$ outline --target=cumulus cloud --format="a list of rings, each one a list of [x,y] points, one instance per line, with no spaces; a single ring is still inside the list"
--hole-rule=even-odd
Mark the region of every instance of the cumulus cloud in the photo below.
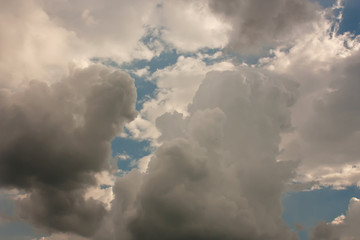
[[[96,228],[106,212],[103,204],[91,198],[85,199],[84,196],[86,188],[96,183],[94,174],[103,170],[107,170],[110,157],[110,142],[115,135],[120,132],[123,125],[134,118],[136,114],[135,107],[136,93],[133,81],[127,74],[98,65],[93,65],[83,69],[73,67],[69,76],[65,77],[62,81],[49,85],[43,82],[33,81],[26,88],[15,91],[0,89],[0,113],[1,117],[0,128],[2,133],[0,139],[0,187],[21,189],[29,193],[23,198],[17,200],[19,215],[39,227],[44,228],[49,231],[67,231],[86,236],[91,235]]]
[[[292,109],[292,115],[294,131],[283,135],[282,149],[283,147],[282,157],[303,161],[298,170],[298,181],[307,182],[315,181],[322,185],[329,185],[339,188],[359,183],[358,172],[358,167],[359,152],[356,146],[358,127],[357,105],[358,72],[357,67],[359,63],[359,39],[351,37],[346,33],[342,35],[338,35],[332,30],[333,22],[323,19],[316,28],[316,32],[310,32],[299,39],[297,44],[287,51],[283,51],[279,48],[274,51],[275,57],[261,60],[261,64],[272,71],[287,75],[300,84],[298,100]]]
[[[213,48],[221,48],[225,46],[228,41],[228,36],[231,29],[230,25],[214,16],[206,1],[181,0],[179,1],[161,1],[153,14],[152,20],[153,24],[161,29],[163,39],[181,51],[194,51],[204,47]]]
[[[303,189],[315,184],[341,187],[359,183],[359,109],[359,38],[348,34],[336,35],[337,27],[313,1],[290,0],[164,1],[113,1],[17,0],[9,2],[0,0],[0,183],[0,187],[20,190],[22,195],[16,197],[17,214],[50,235],[41,239],[92,239],[96,240],[177,239],[298,239],[297,235],[288,229],[282,219],[281,194],[288,189],[289,180],[301,182],[291,189]],[[249,67],[237,63],[220,51],[215,54],[193,53],[179,57],[176,64],[153,72],[148,65],[133,73],[156,83],[155,97],[145,102],[138,118],[135,111],[136,91],[133,80],[127,74],[99,65],[88,65],[91,57],[107,57],[119,62],[134,59],[149,59],[169,45],[180,52],[193,51],[206,47],[217,48],[227,45],[229,49],[247,54],[271,47],[270,57],[260,59],[259,64]],[[158,148],[154,153],[139,160],[138,167],[115,180],[109,175],[110,143],[126,123],[131,136],[151,139]],[[329,224],[319,224],[314,232],[314,239],[349,239],[358,233],[354,226],[358,219],[358,200],[352,199],[346,216],[341,216]],[[76,60],[82,67],[67,67],[68,61]],[[150,37],[150,46],[138,40]],[[0,221],[9,221],[8,217],[0,216]]]
[[[290,109],[295,100],[297,85],[293,82],[267,72],[256,71],[245,67],[235,71],[209,73],[196,93],[189,110],[189,116],[183,119],[179,113],[165,115],[159,119],[158,124],[166,141],[155,153],[149,164],[146,175],[134,170],[118,180],[114,188],[115,197],[112,210],[112,220],[103,226],[101,233],[112,233],[108,239],[142,239],[146,238],[157,239],[299,239],[284,224],[281,217],[281,195],[286,183],[291,177],[295,165],[290,162],[278,162],[277,158],[281,132],[286,132],[291,128]],[[174,131],[165,126],[176,119],[175,123],[183,122],[183,132]]]
[[[144,103],[143,107],[137,119],[126,126],[128,127],[134,137],[155,139],[159,137],[159,133],[156,127],[156,119],[167,112],[170,113],[177,112],[184,115],[188,115],[187,107],[191,102],[194,95],[205,76],[208,72],[216,70],[220,71],[231,70],[235,68],[234,64],[227,60],[217,62],[207,65],[204,60],[204,56],[198,55],[199,56],[189,57],[179,56],[176,63],[174,65],[158,70],[152,74],[152,79],[156,84],[158,89],[157,90],[156,97]]]
[[[15,88],[33,79],[49,80],[53,82],[59,80],[67,70],[67,64],[72,61],[88,63],[90,58],[99,57],[111,57],[119,62],[128,61],[134,58],[143,59],[153,58],[154,53],[139,40],[147,31],[146,27],[149,23],[148,17],[155,7],[156,1],[102,1],[100,5],[99,1],[84,1],[80,0],[72,1],[58,0],[54,1],[40,0],[18,0],[10,1],[0,0],[0,7],[0,87],[8,87]]]
[[[157,1],[153,0],[146,1],[136,0],[121,0],[123,1],[108,0],[102,1],[101,4],[95,0],[77,0],[73,1],[59,0],[53,1],[43,0],[39,0],[41,8],[44,9],[54,23],[76,34],[79,39],[93,47],[96,46],[96,53],[98,57],[116,57],[128,60],[132,58],[131,51],[137,48],[142,48],[135,52],[137,56],[147,57],[140,52],[146,52],[146,48],[138,42],[146,31],[145,26],[148,24],[150,15],[156,6]]]
[[[307,123],[303,133],[305,141],[311,141],[308,143],[312,145],[316,142],[318,152],[326,150],[326,154],[334,156],[328,160],[332,162],[338,162],[345,161],[350,163],[357,160],[360,153],[354,143],[359,141],[358,137],[360,114],[359,97],[360,83],[358,77],[360,73],[358,67],[360,63],[360,52],[358,51],[343,61],[335,65],[330,71],[331,78],[329,79],[328,90],[313,101],[314,114],[311,118],[311,122]]]
[[[330,223],[323,222],[319,223],[313,231],[311,239],[314,240],[355,240],[359,238],[360,232],[358,225],[360,220],[360,200],[356,198],[352,198],[349,203],[349,206],[346,215],[342,215],[336,218]]]
[[[265,47],[269,47],[275,45],[291,40],[297,37],[307,28],[311,28],[312,22],[318,17],[316,10],[320,8],[313,2],[306,0],[277,0],[273,1],[261,0],[226,0],[224,1],[210,0],[209,5],[213,11],[225,20],[231,22],[232,30],[230,36],[229,48],[246,54],[250,53],[257,52]]]
[[[317,94],[312,103],[312,112],[303,124],[298,127],[302,143],[300,143],[304,151],[302,156],[308,168],[313,168],[313,170],[306,171],[308,175],[312,175],[320,181],[326,184],[332,185],[336,187],[346,186],[354,184],[360,185],[360,180],[358,176],[358,169],[360,153],[356,143],[359,142],[359,102],[359,72],[358,68],[359,64],[359,50],[351,56],[333,66],[329,72],[328,89],[321,94]],[[318,167],[318,171],[322,174],[317,174],[313,167]]]
[[[21,83],[29,81],[32,79],[44,79],[59,80],[67,67],[67,63],[77,55],[79,58],[83,57],[76,54],[83,49],[74,33],[58,26],[51,21],[45,11],[38,6],[35,1],[31,1],[16,0],[11,2],[2,0],[0,3],[0,50],[0,87],[18,87]]]

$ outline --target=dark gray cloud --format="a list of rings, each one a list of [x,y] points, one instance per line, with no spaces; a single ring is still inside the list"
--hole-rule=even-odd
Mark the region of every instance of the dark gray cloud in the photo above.
[[[283,43],[287,40],[292,40],[299,34],[301,34],[303,28],[310,28],[313,20],[317,19],[317,12],[318,6],[313,2],[306,0],[225,0],[220,1],[216,0],[210,0],[209,4],[212,10],[231,23],[232,27],[232,32],[230,36],[229,48],[245,53],[251,53],[259,51],[264,47],[272,46],[275,44]]]
[[[118,180],[114,188],[115,197],[112,208],[112,220],[103,225],[102,233],[112,233],[108,239],[252,239],[298,239],[296,235],[287,228],[282,220],[281,195],[286,186],[286,182],[291,178],[295,165],[290,162],[277,162],[278,148],[281,133],[291,130],[290,109],[296,97],[297,84],[272,74],[247,68],[232,72],[215,72],[208,74],[198,91],[189,110],[191,115],[181,121],[181,114],[167,114],[157,120],[157,124],[162,131],[165,142],[155,153],[145,174],[133,171]],[[171,123],[175,124],[174,130],[169,127]],[[178,126],[184,126],[183,131],[179,131]]]
[[[37,81],[31,82],[28,87],[12,92],[4,89],[0,90],[0,132],[0,187],[23,189],[29,196],[17,202],[20,216],[34,224],[49,231],[68,231],[87,236],[91,235],[99,224],[106,211],[101,203],[91,199],[87,200],[83,196],[86,188],[95,183],[94,173],[108,169],[108,161],[110,157],[110,141],[121,129],[124,123],[133,119],[136,114],[135,107],[136,93],[133,81],[127,74],[98,65],[93,65],[84,69],[73,68],[68,76],[61,81],[50,85]]]

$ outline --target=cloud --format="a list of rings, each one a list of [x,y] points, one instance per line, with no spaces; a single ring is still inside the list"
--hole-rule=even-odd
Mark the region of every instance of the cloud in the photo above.
[[[300,181],[317,181],[324,185],[331,185],[338,188],[355,184],[359,184],[358,169],[360,153],[355,143],[359,141],[358,130],[359,111],[357,102],[358,94],[358,78],[359,72],[356,66],[359,64],[359,52],[358,48],[348,49],[336,49],[338,39],[333,39],[332,44],[336,44],[332,53],[327,60],[321,56],[302,64],[292,66],[284,72],[289,74],[300,83],[300,96],[292,111],[292,115],[295,131],[283,136],[283,158],[301,159],[302,163],[298,170]]]
[[[54,24],[45,12],[33,1],[16,0],[11,2],[5,1],[0,1],[0,66],[0,87],[7,87],[14,88],[18,87],[21,83],[29,81],[32,79],[50,79],[53,81],[59,80],[67,68],[68,62],[74,58],[83,48],[80,44],[75,34]],[[76,57],[82,58],[81,54]]]
[[[304,141],[309,141],[311,145],[317,144],[318,151],[323,151],[330,155],[334,156],[327,161],[336,162],[344,161],[349,163],[358,159],[360,153],[357,148],[353,143],[359,141],[357,133],[360,129],[359,121],[360,117],[359,96],[360,85],[358,78],[360,72],[357,66],[360,64],[359,56],[360,52],[358,51],[353,53],[353,56],[349,57],[343,61],[336,64],[330,71],[332,77],[328,79],[328,83],[329,90],[324,92],[315,99],[313,103],[314,114],[311,117],[311,121],[307,123],[303,130]]]
[[[15,0],[11,2],[0,0],[0,9],[0,87],[15,88],[34,79],[54,82],[60,80],[68,71],[68,63],[73,61],[88,64],[91,58],[98,57],[110,57],[119,62],[128,61],[134,58],[140,59],[144,58],[149,59],[155,54],[148,48],[139,40],[147,32],[148,17],[155,7],[156,1],[120,1],[105,0],[100,4],[96,1],[86,1],[78,0],[74,1],[58,0],[53,1],[41,0]]]
[[[2,134],[0,138],[0,186],[7,188],[16,188],[24,190],[28,193],[27,197],[17,200],[19,215],[39,227],[44,228],[49,231],[67,231],[86,236],[92,235],[106,212],[103,204],[95,200],[84,198],[85,190],[90,186],[96,183],[94,174],[103,170],[107,170],[110,157],[110,142],[115,135],[120,132],[125,122],[131,121],[136,115],[135,107],[136,93],[133,80],[127,75],[119,71],[115,71],[100,65],[93,65],[83,69],[74,67],[70,71],[70,75],[59,82],[50,85],[37,81],[32,81],[27,88],[11,92],[5,89],[0,90],[0,113],[1,117],[0,128]]]
[[[58,234],[53,234],[47,237],[35,238],[31,240],[88,240],[88,238],[84,238],[76,235],[71,234],[67,234],[62,233]]]
[[[221,48],[225,46],[228,41],[228,34],[231,29],[230,25],[219,19],[212,13],[206,1],[181,0],[179,1],[161,1],[161,2],[153,13],[153,24],[161,29],[162,37],[164,40],[172,45],[180,51],[195,51],[201,48]]]
[[[330,223],[323,222],[319,223],[313,231],[311,239],[314,240],[345,240],[358,239],[360,232],[359,227],[358,229],[358,224],[360,220],[360,200],[356,198],[352,198],[349,203],[349,206],[346,215],[342,215],[336,218]]]
[[[139,40],[145,34],[146,30],[145,26],[148,24],[150,15],[153,11],[156,5],[157,1],[152,0],[146,1],[137,0],[133,1],[127,0],[118,1],[112,0],[105,0],[100,3],[95,0],[76,0],[71,2],[64,0],[49,1],[47,0],[39,0],[41,7],[56,24],[76,34],[79,39],[93,47],[95,46],[97,57],[116,57],[120,60],[129,59],[132,51],[140,46]],[[140,50],[136,52],[138,56],[143,55]],[[143,45],[143,53],[146,48]]]
[[[16,197],[17,214],[50,236],[43,239],[73,239],[76,235],[97,240],[140,239],[298,239],[297,235],[289,230],[282,220],[281,194],[289,189],[306,189],[315,185],[330,185],[338,188],[359,183],[359,116],[359,37],[336,33],[338,19],[332,19],[313,1],[289,0],[250,0],[204,1],[114,1],[78,0],[74,1],[16,0],[10,3],[0,0],[0,148],[0,188],[19,189],[22,194]],[[135,111],[136,91],[133,80],[126,74],[104,66],[89,64],[92,58],[105,58],[118,63],[134,59],[151,59],[155,54],[162,61],[160,52],[174,46],[174,52],[196,51],[205,47],[220,48],[226,47],[244,54],[255,54],[270,47],[270,57],[260,59],[259,63],[251,67],[241,64],[219,49],[184,54],[178,58],[177,63],[154,72],[140,60],[138,70],[133,73],[156,83],[155,97],[145,102],[138,117]],[[114,179],[109,176],[111,159],[110,141],[119,134],[126,123],[131,137],[151,139],[153,146],[159,146],[155,152],[138,160],[138,167],[118,178],[113,187]],[[353,199],[346,217],[340,217],[330,224],[319,225],[313,235],[320,239],[326,229],[329,237],[355,234],[351,223],[357,221],[357,203]],[[0,221],[8,221],[8,217],[0,216]],[[75,61],[78,67],[67,65]],[[289,187],[288,182],[298,182]]]
[[[293,40],[297,37],[302,34],[303,30],[311,28],[312,22],[318,18],[316,10],[320,8],[313,2],[300,0],[277,0],[273,1],[261,0],[228,0],[222,1],[210,0],[209,5],[213,12],[217,14],[226,21],[230,22],[232,29],[228,46],[231,49],[247,54],[260,51],[265,47],[273,46]]]
[[[358,151],[355,145],[357,141],[357,107],[356,100],[357,78],[358,72],[356,67],[359,63],[359,37],[349,35],[349,33],[337,34],[338,21],[341,21],[341,5],[335,5],[330,9],[324,10],[322,18],[317,21],[310,30],[299,37],[293,47],[289,48],[278,47],[270,51],[273,56],[260,59],[258,67],[263,67],[273,72],[286,75],[300,84],[298,98],[292,109],[292,120],[294,128],[291,132],[283,134],[281,146],[282,152],[279,158],[285,160],[290,159],[302,161],[297,170],[297,176],[294,180],[299,183],[315,183],[319,185],[332,186],[336,188],[341,188],[355,184],[359,184],[358,172],[359,158]],[[333,14],[340,11],[338,15]]]
[[[174,65],[158,70],[152,74],[152,80],[157,84],[157,93],[155,97],[144,103],[143,107],[137,119],[129,124],[127,126],[133,135],[134,137],[155,139],[159,137],[159,133],[156,127],[156,119],[167,112],[169,113],[178,112],[187,115],[187,108],[207,72],[215,70],[221,71],[235,69],[234,64],[227,60],[217,62],[207,65],[204,60],[202,55],[190,57],[179,56],[176,63]]]
[[[145,174],[134,170],[119,179],[114,187],[115,198],[112,207],[112,216],[103,226],[97,239],[121,239],[299,239],[284,224],[281,217],[281,193],[286,188],[285,184],[291,177],[295,165],[290,162],[278,162],[277,158],[281,132],[286,132],[291,128],[290,109],[295,100],[297,84],[277,75],[244,67],[234,71],[208,73],[195,95],[189,110],[189,116],[183,120],[183,132],[174,131],[169,127],[159,128],[167,139],[155,152]],[[172,115],[167,114],[158,122],[162,127],[174,121],[178,125],[183,119],[176,113]]]

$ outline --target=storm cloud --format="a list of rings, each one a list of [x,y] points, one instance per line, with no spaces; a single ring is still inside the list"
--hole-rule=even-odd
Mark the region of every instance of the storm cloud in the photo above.
[[[115,71],[100,65],[93,65],[84,69],[73,67],[69,75],[61,81],[51,85],[38,81],[31,81],[27,87],[12,92],[4,89],[0,91],[0,129],[1,133],[0,140],[0,186],[7,188],[15,188],[23,190],[27,195],[24,199],[18,200],[18,209],[20,216],[28,220],[36,225],[49,231],[67,231],[86,236],[91,235],[106,212],[104,207],[101,203],[91,199],[85,201],[84,194],[85,189],[95,183],[94,174],[103,170],[107,170],[109,166],[110,152],[110,142],[114,136],[120,132],[125,122],[131,121],[136,115],[135,107],[136,95],[133,80],[127,75],[119,71]]]

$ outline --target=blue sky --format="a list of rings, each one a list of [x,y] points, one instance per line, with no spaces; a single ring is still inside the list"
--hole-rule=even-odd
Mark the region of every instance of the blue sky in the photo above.
[[[126,50],[116,48],[106,49],[103,54],[99,52],[94,51],[93,55],[87,57],[86,64],[99,63],[111,69],[116,69],[126,72],[134,81],[137,96],[135,106],[137,113],[137,118],[133,117],[133,122],[122,125],[123,133],[118,135],[113,138],[110,144],[111,148],[111,154],[117,163],[117,167],[121,170],[120,178],[137,169],[139,160],[156,152],[158,146],[166,145],[167,141],[173,142],[171,138],[174,130],[174,132],[184,139],[188,138],[192,141],[194,137],[189,129],[186,134],[176,132],[178,128],[186,126],[188,119],[180,120],[176,118],[176,111],[180,112],[187,108],[188,104],[193,104],[192,99],[198,92],[202,79],[206,78],[206,74],[214,70],[225,69],[220,71],[225,71],[229,69],[242,69],[248,68],[256,71],[264,66],[259,72],[274,71],[274,74],[283,74],[288,78],[295,78],[295,82],[301,79],[310,79],[318,77],[319,72],[329,69],[336,68],[336,61],[340,62],[339,66],[340,70],[342,65],[348,64],[345,59],[343,63],[341,58],[336,58],[341,55],[343,59],[354,54],[355,58],[357,49],[352,51],[356,52],[348,52],[336,44],[335,40],[331,39],[327,42],[321,43],[325,50],[318,54],[313,54],[317,56],[324,52],[331,52],[329,49],[334,46],[334,55],[324,55],[329,62],[326,62],[320,55],[319,59],[314,60],[314,64],[320,64],[313,67],[321,70],[315,73],[303,73],[304,69],[309,69],[309,66],[303,67],[302,53],[307,52],[300,49],[308,43],[310,51],[317,51],[316,47],[307,42],[307,38],[299,38],[298,42],[294,40],[284,43],[288,38],[278,39],[283,45],[279,46],[271,46],[273,40],[263,43],[267,50],[266,52],[259,51],[249,54],[247,51],[257,46],[258,39],[253,39],[253,41],[248,43],[250,45],[245,51],[241,41],[236,42],[236,38],[242,37],[235,34],[227,33],[229,35],[225,43],[221,37],[226,29],[227,24],[232,24],[233,29],[239,28],[237,21],[238,16],[232,16],[227,19],[223,16],[221,12],[216,15],[222,22],[222,27],[214,28],[210,31],[208,26],[204,27],[204,33],[199,34],[203,34],[204,38],[198,37],[191,38],[193,34],[197,36],[198,31],[203,30],[202,25],[189,33],[180,26],[176,21],[182,22],[182,19],[173,20],[177,15],[176,8],[184,5],[178,5],[170,6],[166,5],[157,5],[158,11],[174,11],[172,14],[162,13],[160,20],[151,15],[145,15],[151,20],[145,24],[139,23],[137,27],[143,31],[141,37],[130,35],[136,33],[129,32],[129,39],[122,40],[125,49],[133,49],[129,53],[123,54]],[[331,157],[332,151],[331,147],[320,144],[316,145],[317,136],[313,137],[309,131],[299,132],[299,141],[294,143],[299,145],[304,144],[306,153],[300,154],[306,160],[301,160],[299,164],[302,168],[297,177],[299,181],[303,180],[305,184],[314,180],[318,182],[319,189],[293,192],[286,192],[281,194],[281,199],[283,210],[282,217],[285,222],[292,230],[297,231],[301,240],[305,240],[310,239],[309,234],[317,225],[319,221],[331,222],[335,218],[343,214],[345,215],[349,205],[349,200],[353,197],[360,198],[360,189],[355,185],[359,182],[348,182],[347,174],[334,180],[339,172],[343,173],[347,173],[348,165],[357,164],[356,154],[354,149],[350,148],[349,153],[349,160],[343,152],[339,153],[335,152],[334,155],[343,157],[344,165],[341,165],[336,159],[332,162],[320,162],[328,156],[320,154],[310,146],[306,145],[307,138],[311,141],[309,144],[315,143],[317,149],[327,149]],[[321,113],[332,114],[331,110],[326,110],[327,102],[331,108],[332,100],[339,96],[340,102],[342,96],[330,95],[337,91],[332,91],[333,85],[337,86],[341,85],[334,79],[332,85],[323,85],[325,81],[320,81],[313,86],[305,81],[304,86],[304,90],[301,87],[297,94],[306,96],[300,99],[300,104],[295,106],[293,111],[300,113],[292,116],[301,116],[301,112],[306,106],[318,101],[323,101],[323,105],[319,104],[320,107],[311,109],[313,115],[309,114],[309,121],[305,123],[295,120],[293,124],[298,124],[293,131],[311,129],[311,124],[305,125],[312,120],[310,117],[314,117],[316,125],[316,117],[322,117]],[[24,240],[26,239],[39,238],[47,234],[38,232],[33,226],[24,220],[20,219],[12,220],[8,222],[4,221],[0,217],[0,238],[5,240],[18,239]],[[352,34],[347,40],[354,40],[360,32],[360,1],[356,0],[344,0],[342,4],[344,8],[339,10],[343,14],[339,27],[338,34],[339,36],[347,32]],[[71,17],[69,12],[66,18],[61,26],[65,29],[69,28],[69,34],[65,36],[61,35],[63,30],[55,29],[60,32],[59,36],[65,39],[70,38],[79,37],[80,44],[82,39],[93,34],[84,30],[75,29],[81,25],[77,24],[68,26],[66,21],[76,19]],[[0,196],[0,216],[14,216],[14,197],[13,193],[4,191]],[[40,69],[48,67],[47,63],[42,63],[41,67],[32,66],[35,70],[24,70],[24,74],[28,72],[30,73],[39,71],[38,75],[35,74],[34,77],[47,77],[57,72],[54,64],[50,66],[46,73],[40,73]],[[171,136],[169,139],[162,140],[154,132],[158,123],[156,120],[160,118],[165,113],[171,115],[169,122],[164,122],[157,131],[164,131],[162,136]],[[88,28],[102,22],[97,22],[92,18],[91,9],[85,8],[89,11],[83,11],[81,17],[86,23]],[[57,17],[61,19],[62,15],[53,8],[43,10],[48,14],[51,21]],[[193,73],[195,77],[202,78],[190,87],[186,81],[180,82],[184,76],[191,78]],[[112,36],[115,39],[121,38],[117,35],[113,36],[109,33],[105,32],[104,37],[107,33],[109,38],[101,41],[109,43],[99,47],[99,49],[111,46]],[[336,2],[329,0],[317,0],[324,8],[329,8]],[[98,187],[102,190],[111,189],[112,185],[104,180]],[[57,58],[67,60],[72,58],[72,53],[65,57],[62,52]],[[191,43],[204,41],[200,47],[193,47]],[[214,21],[212,15],[209,17],[207,12],[205,18],[209,22]],[[300,156],[296,151],[292,155],[285,151],[285,156]],[[86,54],[79,54],[78,62],[81,62]],[[199,64],[193,69],[188,67],[189,63]],[[190,121],[194,121],[197,119],[188,112]],[[44,26],[57,26],[58,22],[54,20],[53,23]],[[253,32],[262,36],[260,30],[266,34],[266,29],[260,29],[259,32]],[[306,32],[303,36],[312,36],[316,34],[312,32],[308,33]],[[344,183],[341,190],[335,189],[331,186],[337,187]],[[139,194],[139,198],[149,193],[145,191]],[[311,166],[314,156],[319,158],[319,160],[315,159],[315,164]],[[129,42],[132,37],[136,39],[135,44]],[[289,146],[290,151],[294,149],[291,140]],[[160,26],[150,27],[151,23],[157,25],[159,20]],[[347,146],[339,146],[340,151],[347,148]],[[211,43],[212,38],[218,41],[217,44]],[[333,72],[325,72],[324,76],[329,76]],[[296,225],[301,225],[304,229],[296,229]],[[186,91],[193,92],[191,96],[186,95]],[[333,41],[335,42],[327,47],[326,43]],[[64,233],[70,240],[72,235],[67,235],[66,230]],[[313,97],[314,93],[318,93],[319,98]],[[114,56],[117,51],[122,52],[118,56]],[[332,122],[323,125],[331,127]],[[139,74],[139,70],[144,70],[144,74]],[[39,21],[43,21],[43,19],[35,19],[34,22]],[[163,22],[169,19],[169,25]],[[14,75],[13,83],[15,82],[17,75]],[[203,14],[198,8],[199,16]],[[168,84],[166,78],[172,79]],[[60,69],[67,64],[63,64],[58,68]],[[14,185],[10,185],[3,188],[10,188]],[[147,12],[146,7],[141,11]],[[221,34],[214,34],[217,30]],[[264,35],[264,42],[268,35]],[[85,52],[92,52],[88,48]],[[29,59],[25,55],[22,59]],[[257,106],[257,102],[250,106]],[[325,26],[320,24],[319,29]],[[288,69],[282,66],[291,66]],[[73,36],[71,31],[77,33]],[[311,59],[308,56],[304,55],[307,59]],[[0,63],[5,61],[0,58]],[[4,81],[4,86],[9,83]],[[285,33],[279,32],[279,36]],[[96,35],[90,39],[96,39]],[[9,89],[14,88],[10,84]],[[316,111],[320,109],[318,116]],[[52,240],[52,238],[46,238],[46,240]],[[13,75],[3,72],[9,76]],[[0,67],[0,74],[3,71]],[[280,115],[279,119],[285,116]],[[198,20],[196,24],[201,24]],[[190,16],[193,12],[189,11]],[[247,42],[250,38],[243,41]],[[34,191],[30,188],[29,192]],[[310,91],[303,93],[301,91]],[[214,26],[219,23],[215,22]],[[350,147],[351,144],[346,142]],[[184,22],[188,21],[184,18]],[[242,82],[246,82],[246,78]],[[326,99],[330,99],[328,103]],[[209,124],[205,120],[204,123]],[[84,47],[87,44],[83,43]],[[284,45],[287,50],[284,50]],[[345,91],[348,88],[344,87]],[[185,96],[190,98],[185,99]],[[169,127],[165,124],[170,124]],[[309,178],[314,176],[314,179]],[[353,157],[355,154],[355,161]],[[344,69],[347,69],[345,65]]]
[[[355,185],[342,190],[335,190],[328,187],[317,190],[310,191],[292,192],[285,193],[282,199],[282,203],[284,210],[283,217],[286,223],[295,230],[295,224],[300,224],[304,227],[304,231],[299,231],[299,236],[303,239],[307,239],[307,233],[320,221],[330,222],[337,217],[346,213],[349,201],[352,197],[360,197],[360,190]]]
[[[360,15],[359,17],[360,2],[355,0],[348,0],[344,2],[343,21],[341,22],[339,31],[340,33],[347,32],[357,35],[360,33]]]

